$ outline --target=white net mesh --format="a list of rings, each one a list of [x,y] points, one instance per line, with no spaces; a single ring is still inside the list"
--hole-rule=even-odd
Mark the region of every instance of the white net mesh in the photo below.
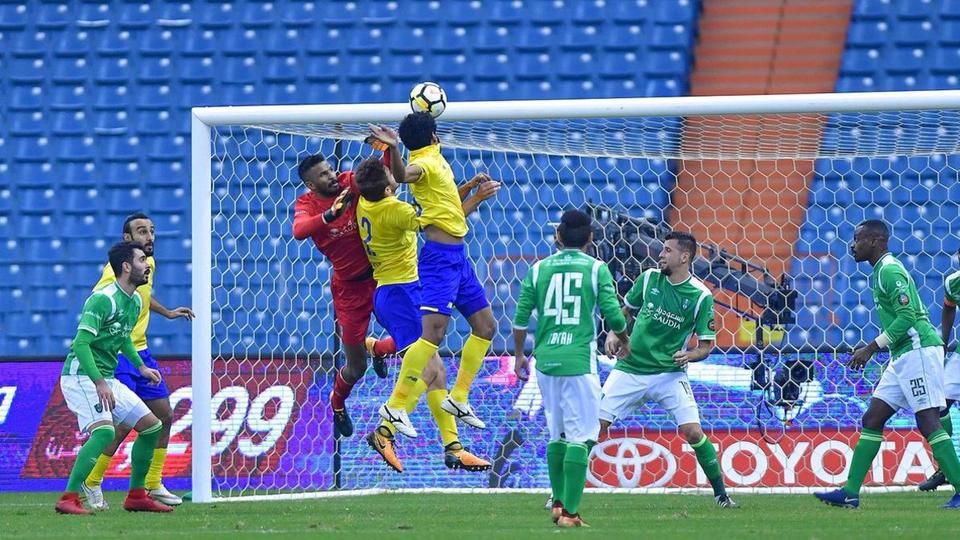
[[[715,291],[720,338],[715,354],[689,371],[704,427],[718,447],[728,486],[750,488],[804,488],[842,483],[862,414],[884,357],[861,376],[843,368],[849,349],[878,335],[867,279],[869,269],[855,264],[846,252],[856,222],[877,216],[893,226],[892,250],[902,256],[938,324],[943,276],[956,268],[958,242],[951,229],[957,217],[960,119],[956,111],[909,112],[439,123],[444,153],[460,182],[483,170],[504,184],[501,192],[469,217],[468,251],[487,290],[499,327],[490,353],[471,398],[490,427],[484,432],[461,428],[463,443],[495,463],[489,476],[444,469],[440,441],[424,402],[412,417],[421,437],[398,447],[406,469],[400,476],[387,469],[361,439],[376,423],[376,408],[388,396],[397,364],[386,382],[367,372],[348,401],[358,435],[335,442],[327,403],[335,367],[342,361],[330,297],[330,266],[311,243],[292,238],[292,206],[302,187],[296,171],[299,160],[321,152],[337,170],[347,170],[375,152],[363,144],[366,123],[232,126],[213,128],[213,468],[215,495],[227,496],[382,487],[546,487],[545,432],[535,380],[525,385],[513,378],[510,326],[519,284],[531,263],[553,251],[553,224],[566,207],[589,207],[597,221],[597,255],[609,262],[623,293],[641,269],[653,265],[666,227],[693,231],[704,245],[695,273]],[[588,481],[594,487],[705,487],[707,483],[667,412],[650,402],[594,449]],[[883,451],[889,454],[866,483],[887,486],[915,482],[934,469],[910,416],[896,415]],[[451,382],[468,326],[457,316],[442,349]],[[791,310],[789,288],[778,286],[784,275],[798,294]]]

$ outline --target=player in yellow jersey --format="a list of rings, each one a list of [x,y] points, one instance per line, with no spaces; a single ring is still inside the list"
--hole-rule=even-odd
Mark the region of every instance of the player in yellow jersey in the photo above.
[[[396,185],[389,170],[381,161],[372,158],[363,162],[356,171],[356,181],[361,195],[357,208],[357,220],[366,252],[374,271],[374,277],[378,284],[374,298],[374,312],[378,321],[389,333],[396,344],[397,350],[403,352],[419,338],[422,329],[420,305],[422,289],[418,277],[416,233],[421,229],[421,220],[413,206],[394,197]],[[428,405],[439,429],[444,448],[444,463],[449,468],[461,468],[472,471],[484,471],[490,468],[489,462],[470,453],[459,441],[455,420],[440,407],[447,396],[446,371],[438,355],[435,351],[405,403],[405,410],[412,411],[416,406],[422,393],[426,391]],[[403,467],[393,448],[394,434],[398,427],[384,419],[380,426],[367,436],[368,444],[395,470],[402,473]],[[469,214],[484,200],[494,195],[499,188],[499,183],[490,181],[481,184],[476,194],[463,203],[464,212]],[[479,182],[469,182],[457,192],[464,197]]]
[[[468,231],[464,210],[452,170],[442,155],[434,118],[429,113],[414,113],[405,117],[400,125],[399,138],[411,153],[406,167],[399,151],[397,134],[382,126],[370,125],[372,136],[389,147],[391,172],[398,182],[409,184],[422,213],[419,219],[426,240],[419,256],[418,272],[423,291],[420,308],[422,313],[421,334],[404,355],[397,382],[387,403],[380,408],[381,417],[394,424],[399,432],[411,437],[416,436],[405,409],[405,404],[430,359],[438,349],[445,335],[454,307],[466,318],[471,328],[471,333],[464,345],[456,381],[450,393],[441,404],[443,410],[471,426],[484,429],[485,424],[474,412],[468,401],[468,393],[489,348],[495,328],[495,320],[484,290],[466,254],[464,239]],[[487,180],[486,174],[470,181]]]
[[[169,391],[164,381],[156,385],[140,373],[131,360],[119,353],[116,378],[141,398],[150,410],[163,424],[154,452],[145,487],[152,498],[167,505],[180,505],[182,501],[180,497],[168,491],[161,482],[162,472],[165,461],[173,414],[169,400]],[[132,340],[140,358],[148,368],[158,369],[157,361],[153,358],[148,346],[146,334],[151,311],[158,313],[169,319],[182,317],[190,321],[195,315],[189,307],[180,307],[170,310],[158,301],[152,291],[156,266],[154,255],[155,228],[153,222],[146,214],[137,212],[128,216],[123,225],[122,240],[137,242],[143,246],[148,266],[147,283],[136,288],[143,301],[137,321],[131,333]],[[103,510],[108,507],[101,490],[102,480],[113,456],[130,431],[130,426],[117,425],[114,440],[104,450],[82,487],[89,505],[94,509]],[[116,281],[115,273],[109,263],[104,266],[101,277],[93,289],[99,290]]]

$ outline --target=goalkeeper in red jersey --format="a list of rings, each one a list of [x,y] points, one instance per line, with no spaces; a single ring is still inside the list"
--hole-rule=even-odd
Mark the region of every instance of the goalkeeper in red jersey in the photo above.
[[[315,154],[306,158],[299,164],[298,173],[308,191],[297,198],[294,209],[293,236],[299,240],[312,239],[318,250],[329,259],[333,267],[331,289],[335,313],[347,362],[337,373],[330,401],[334,414],[334,429],[340,436],[350,437],[354,430],[352,421],[346,409],[345,402],[353,387],[366,371],[368,350],[374,357],[374,369],[381,378],[386,377],[386,368],[382,358],[396,351],[391,338],[377,342],[365,340],[373,307],[373,295],[377,285],[359,235],[355,217],[354,201],[358,191],[351,171],[337,174],[321,155]]]

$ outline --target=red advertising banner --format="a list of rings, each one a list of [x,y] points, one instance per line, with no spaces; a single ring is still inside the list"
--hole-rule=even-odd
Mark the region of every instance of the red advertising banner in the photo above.
[[[274,471],[280,467],[287,443],[300,414],[300,405],[306,401],[308,390],[312,383],[313,373],[305,363],[294,360],[249,360],[215,363],[215,369],[229,373],[234,384],[216,384],[224,380],[215,377],[211,409],[216,412],[212,420],[213,474],[233,477],[256,475]],[[68,476],[80,447],[87,438],[79,432],[76,417],[68,408],[59,387],[55,384],[21,473],[21,478],[63,478]],[[164,473],[165,477],[188,477],[190,473],[193,410],[191,401],[190,362],[166,362],[161,362],[161,371],[171,393],[170,402],[174,412]],[[136,434],[132,432],[120,446],[106,474],[110,477],[128,477],[131,451]]]
[[[799,487],[834,486],[844,483],[858,435],[858,430],[835,430],[790,432],[774,443],[764,440],[757,431],[740,430],[707,432],[708,436],[717,448],[718,458],[728,486],[761,487]],[[620,432],[598,443],[591,456],[587,482],[589,487],[639,488],[648,487],[705,487],[710,485],[697,463],[694,451],[677,432],[657,432],[642,430]],[[887,430],[883,444],[864,485],[880,484],[891,485],[916,484],[935,470],[923,436],[916,430]]]

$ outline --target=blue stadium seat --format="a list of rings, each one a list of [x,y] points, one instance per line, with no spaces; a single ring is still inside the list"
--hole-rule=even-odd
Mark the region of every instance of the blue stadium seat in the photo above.
[[[8,60],[9,70],[8,75],[11,82],[18,84],[38,84],[44,81],[46,61],[42,58],[23,57],[25,58],[13,57]]]
[[[912,46],[923,47],[928,45],[934,41],[937,37],[937,27],[930,21],[900,21],[894,26],[893,37],[893,43],[899,46]]]
[[[21,29],[27,26],[28,19],[28,12],[26,4],[5,4],[0,6],[0,30],[16,30]]]
[[[873,48],[882,47],[889,42],[889,27],[886,22],[866,21],[858,21],[854,20],[849,27],[847,35],[847,42],[850,47],[866,47]]]
[[[141,59],[137,67],[137,81],[141,83],[150,83],[155,84],[164,83],[168,83],[173,79],[173,75],[174,68],[170,59],[166,57],[145,57]]]
[[[35,10],[34,23],[38,28],[46,30],[61,30],[67,27],[73,21],[72,14],[70,14],[68,5],[60,3],[42,3],[32,8]]]
[[[47,32],[26,32],[15,36],[10,52],[16,57],[39,58],[44,56],[50,47],[51,35]]]
[[[13,86],[10,90],[10,96],[9,109],[12,111],[29,111],[41,109],[46,100],[43,95],[44,90],[42,86]]]
[[[70,187],[62,190],[59,194],[62,211],[69,214],[89,214],[98,212],[101,208],[103,203],[100,192],[95,189]]]
[[[150,28],[143,34],[139,44],[139,53],[144,57],[151,57],[158,56],[170,58],[175,50],[176,44],[175,42],[174,29],[163,26],[155,26]]]
[[[896,15],[898,19],[905,20],[923,20],[933,18],[937,13],[937,3],[929,0],[921,1],[898,2]]]

